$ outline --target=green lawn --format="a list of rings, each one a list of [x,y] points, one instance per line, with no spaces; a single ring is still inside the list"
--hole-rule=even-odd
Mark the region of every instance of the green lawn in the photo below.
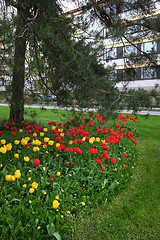
[[[39,124],[39,123],[43,125],[48,125],[46,124],[50,121],[55,121],[64,123],[67,120],[65,119],[69,119],[73,117],[73,112],[71,111],[59,110],[53,109],[35,108],[30,108],[26,107],[24,111],[25,112],[24,117],[26,121],[33,121]],[[0,106],[0,120],[4,119],[8,120],[9,118],[9,107],[5,106]]]
[[[112,201],[106,203],[106,205],[98,206],[94,206],[86,211],[79,213],[71,219],[71,223],[73,226],[73,231],[70,236],[66,236],[66,240],[108,240],[135,240],[139,239],[144,240],[156,240],[160,239],[160,186],[159,188],[160,179],[160,116],[149,116],[148,118],[138,115],[137,130],[138,142],[137,149],[139,153],[136,166],[133,170],[133,175],[129,182],[124,186],[119,195],[115,196]],[[36,109],[37,115],[35,119],[36,123],[40,122],[45,125],[49,121],[65,122],[66,117],[65,115],[66,111],[57,110],[53,111],[48,109],[46,110]],[[8,119],[9,113],[9,107],[0,107],[0,120],[4,118]],[[25,108],[25,117],[28,121],[32,119],[29,115],[29,109]],[[71,112],[67,112],[67,117],[69,118],[73,117]]]

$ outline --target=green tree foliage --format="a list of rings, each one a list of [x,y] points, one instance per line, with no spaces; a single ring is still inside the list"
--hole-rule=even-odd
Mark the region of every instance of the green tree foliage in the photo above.
[[[135,41],[137,37],[133,38],[134,34],[126,35],[127,29],[134,22],[124,22],[119,16],[120,12],[128,7],[134,9],[134,14],[141,12],[147,14],[153,9],[153,1],[145,1],[145,6],[141,0],[133,1],[100,1],[98,5],[96,1],[77,1],[77,6],[82,8],[87,17],[79,22],[73,21],[73,17],[64,13],[62,7],[65,1],[36,0],[38,1],[29,0],[21,1],[3,0],[4,12],[8,13],[7,17],[1,18],[1,27],[2,39],[11,51],[13,58],[9,61],[5,59],[7,64],[10,64],[13,73],[12,88],[12,95],[10,113],[10,120],[19,121],[23,120],[24,108],[24,85],[30,89],[39,90],[47,93],[50,92],[57,96],[58,103],[65,105],[73,106],[77,105],[81,107],[95,107],[108,113],[125,106],[125,107],[137,109],[137,106],[145,106],[151,104],[151,95],[157,96],[155,91],[150,92],[142,91],[138,92],[139,100],[137,104],[137,92],[133,90],[129,92],[126,87],[120,92],[115,84],[121,80],[121,76],[115,76],[111,82],[112,68],[105,70],[101,62],[104,50],[102,44],[104,38],[112,37],[121,41],[125,38],[131,43]],[[153,27],[156,17],[151,17],[150,21],[147,20],[141,21],[153,34],[158,31],[158,27]],[[147,57],[149,64],[155,64],[155,56],[153,53],[153,58],[148,54],[141,52],[140,56],[136,61],[140,62]],[[78,28],[86,33],[83,39],[79,40],[75,34]],[[102,36],[102,23],[108,28],[105,36]],[[128,82],[133,79],[133,72],[126,74]],[[108,5],[107,11],[100,2],[106,2]],[[131,55],[128,61],[133,63],[135,60]],[[67,1],[73,5],[76,1]],[[96,31],[91,27],[97,25]],[[133,26],[138,26],[138,23]],[[142,99],[139,95],[142,94]]]

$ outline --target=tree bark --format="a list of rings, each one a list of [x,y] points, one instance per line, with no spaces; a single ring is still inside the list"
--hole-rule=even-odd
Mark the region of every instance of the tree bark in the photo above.
[[[12,93],[10,111],[10,121],[20,122],[25,119],[24,118],[24,91],[25,71],[25,57],[26,47],[25,28],[25,21],[23,17],[23,13],[22,10],[18,9],[17,15],[19,22],[18,20],[16,31],[15,45],[14,60],[13,72],[12,85]]]

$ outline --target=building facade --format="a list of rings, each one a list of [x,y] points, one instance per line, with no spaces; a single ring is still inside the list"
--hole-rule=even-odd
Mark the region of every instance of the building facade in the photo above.
[[[1,35],[0,38],[0,97],[3,99],[7,98],[5,93],[6,89],[10,86],[12,77],[12,73],[11,69],[7,63],[8,61],[8,64],[11,60],[13,56],[11,55],[13,55],[10,51],[6,43],[6,40],[7,36]],[[5,6],[5,5],[4,1],[0,1],[0,20],[5,19],[9,19],[10,17],[11,12],[11,8]]]
[[[121,40],[110,37],[107,33],[108,29],[104,26],[106,25],[98,22],[93,24],[88,31],[93,37],[93,32],[97,33],[101,27],[101,33],[102,39],[101,43],[104,49],[104,53],[101,61],[106,69],[114,68],[111,73],[110,80],[114,80],[118,77],[121,81],[115,85],[121,90],[125,87],[129,89],[136,89],[142,88],[146,90],[150,90],[155,88],[156,85],[159,90],[158,85],[160,86],[160,70],[159,72],[160,64],[160,36],[147,33],[146,29],[141,25],[136,25],[136,27],[131,26],[127,28],[126,36],[130,34],[133,36],[133,40],[142,35],[141,39],[131,41],[133,42],[128,41],[122,36]],[[129,22],[142,21],[143,19],[147,19],[158,16],[160,13],[160,5],[159,1],[155,1],[155,7],[151,13],[147,14],[139,14],[135,16],[134,12],[132,10],[122,11],[124,12],[119,11],[118,13],[120,18],[125,22]],[[83,13],[82,8],[80,8],[65,13],[71,15],[76,23],[84,21],[87,17],[87,13]],[[84,38],[88,40],[86,32],[80,29],[74,34],[76,40]],[[105,1],[99,1],[101,7],[110,14],[115,14],[110,10],[114,11],[116,7],[110,8],[110,6],[106,5]],[[143,53],[145,56],[145,53],[153,57],[154,61],[148,64],[148,60],[139,61],[139,56]],[[128,81],[128,74],[131,76]],[[114,1],[111,1],[112,6]]]

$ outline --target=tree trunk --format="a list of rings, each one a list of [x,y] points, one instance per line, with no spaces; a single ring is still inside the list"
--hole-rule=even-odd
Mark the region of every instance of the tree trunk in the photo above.
[[[25,119],[24,118],[24,91],[25,71],[25,57],[26,47],[25,28],[25,21],[22,14],[21,10],[18,9],[17,16],[19,20],[17,24],[16,33],[15,44],[14,63],[13,70],[12,89],[12,93],[10,111],[10,121],[20,122]]]

